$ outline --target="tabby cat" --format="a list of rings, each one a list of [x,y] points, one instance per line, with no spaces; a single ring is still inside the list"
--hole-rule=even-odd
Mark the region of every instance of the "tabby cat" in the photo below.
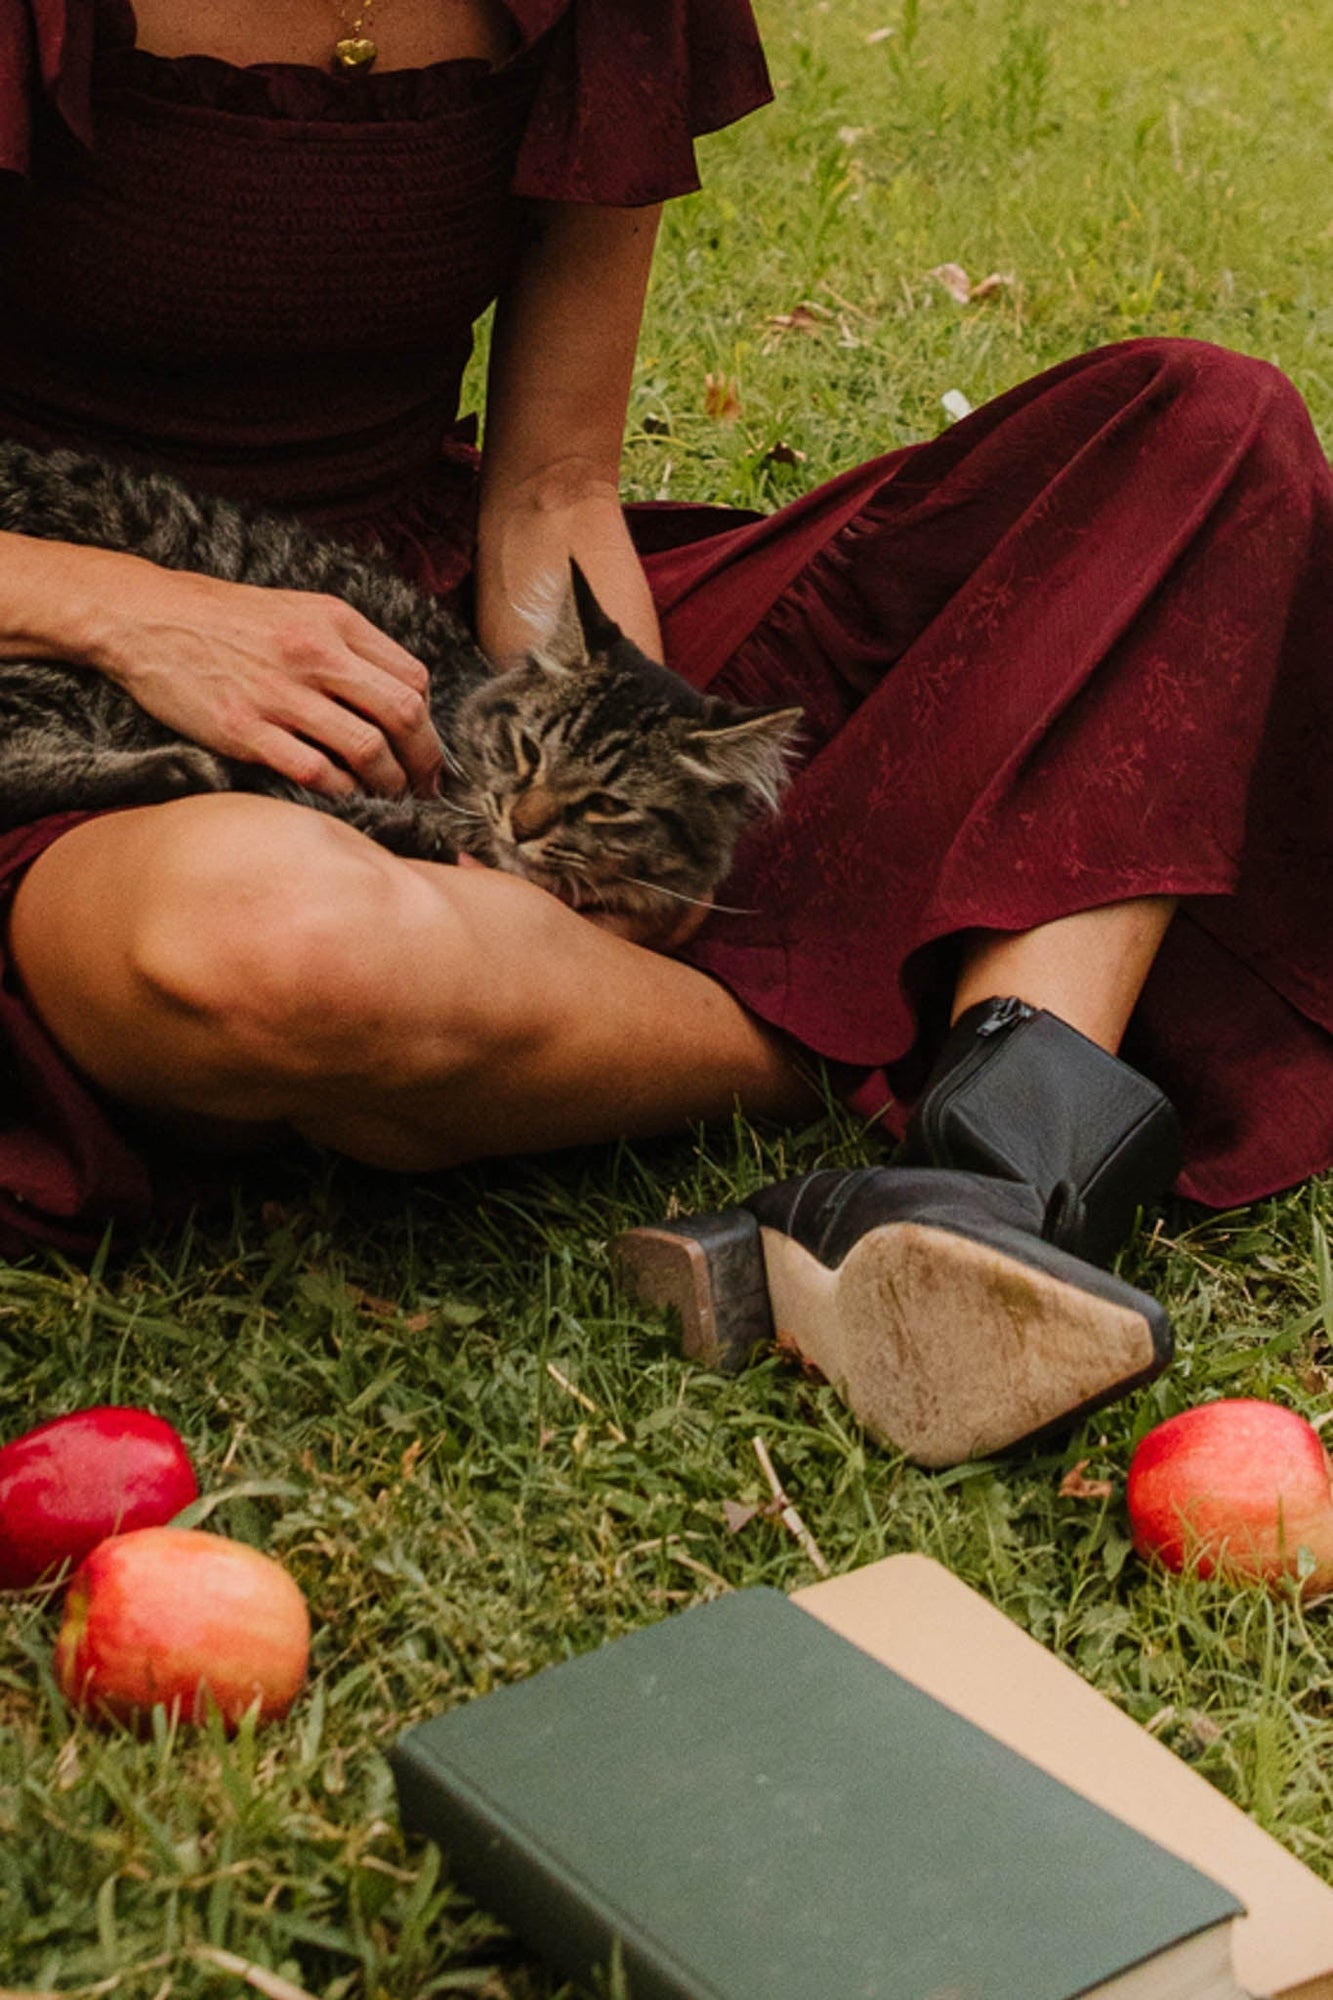
[[[642,653],[603,612],[575,564],[552,631],[519,666],[497,674],[454,616],[376,557],[314,534],[297,523],[192,493],[174,479],[68,451],[42,454],[0,443],[0,529],[138,555],[168,567],[226,580],[337,595],[424,663],[430,672],[430,709],[445,757],[438,797],[390,799],[363,794],[336,800],[304,790],[268,768],[214,754],[159,723],[110,678],[60,661],[0,660],[0,831],[55,812],[147,805],[193,793],[239,790],[297,801],[338,816],[398,854],[439,861],[464,852],[544,886],[572,904],[663,921],[682,904],[706,900],[728,871],[738,836],[753,814],[777,806],[799,709],[745,709],[702,694]]]

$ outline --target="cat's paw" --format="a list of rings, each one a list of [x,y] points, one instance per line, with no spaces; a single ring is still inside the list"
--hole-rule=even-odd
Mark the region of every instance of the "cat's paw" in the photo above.
[[[165,746],[142,754],[138,761],[145,797],[154,802],[163,802],[174,798],[232,789],[233,782],[224,762],[200,746],[182,744]]]
[[[457,845],[452,822],[433,801],[362,798],[335,802],[328,808],[389,851],[404,858],[449,863],[456,859]]]

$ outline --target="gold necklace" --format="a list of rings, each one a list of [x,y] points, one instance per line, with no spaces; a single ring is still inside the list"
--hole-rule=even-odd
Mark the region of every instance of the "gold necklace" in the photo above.
[[[346,11],[334,0],[334,4],[345,32],[335,44],[331,58],[333,70],[347,73],[366,72],[372,67],[379,53],[378,46],[369,33],[374,0],[360,0],[354,9]]]

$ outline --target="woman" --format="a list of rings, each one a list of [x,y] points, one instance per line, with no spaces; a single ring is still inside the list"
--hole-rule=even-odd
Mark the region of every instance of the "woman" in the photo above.
[[[750,839],[721,913],[674,957],[607,933],[512,877],[399,862],[323,815],[229,795],[30,828],[4,842],[12,1124],[0,1151],[0,1211],[12,1232],[73,1245],[152,1211],[162,1139],[212,1147],[279,1127],[391,1169],[668,1129],[731,1111],[794,1116],[808,1103],[808,1051],[837,1064],[853,1102],[898,1127],[954,1017],[961,1023],[924,1101],[992,1099],[1002,1066],[1018,1095],[995,1145],[928,1118],[911,1141],[921,1169],[798,1194],[824,1218],[813,1237],[778,1206],[734,1225],[630,1247],[646,1283],[752,1327],[786,1241],[805,1257],[778,1315],[800,1341],[852,1239],[871,1241],[870,1293],[909,1300],[885,1334],[946,1334],[961,1286],[974,1324],[944,1369],[928,1341],[888,1370],[924,1409],[971,1385],[962,1450],[1007,1441],[1160,1365],[1166,1330],[1151,1304],[1091,1267],[1173,1171],[1169,1109],[1112,1054],[1134,1014],[1135,1053],[1180,1103],[1189,1194],[1244,1201],[1328,1164],[1331,999],[1327,930],[1327,611],[1333,555],[1329,474],[1297,396],[1271,369],[1192,344],[1145,342],[1070,362],[923,446],[851,472],[770,521],[618,506],[617,460],[659,201],[695,185],[690,138],[760,104],[768,89],[747,0],[389,0],[355,11],[317,0],[0,0],[0,426],[30,444],[82,443],[366,537],[434,589],[468,595],[482,642],[499,661],[524,647],[523,603],[573,553],[626,631],[701,685],[805,706],[806,756],[780,824]],[[0,644],[80,660],[204,743],[326,789],[429,787],[437,765],[418,665],[340,604],[161,572],[133,559],[0,536]],[[848,1309],[870,1355],[831,1357],[860,1413],[925,1458],[959,1451],[949,1425],[900,1426],[871,1304]],[[454,416],[473,318],[499,294],[481,473]]]

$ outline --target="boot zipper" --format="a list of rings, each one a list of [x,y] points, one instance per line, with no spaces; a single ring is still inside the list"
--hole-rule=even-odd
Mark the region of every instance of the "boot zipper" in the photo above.
[[[1005,998],[997,1002],[991,1014],[977,1026],[974,1032],[977,1044],[956,1065],[926,1110],[923,1129],[931,1156],[935,1156],[942,1121],[955,1095],[990,1057],[989,1040],[997,1035],[1008,1035],[1018,1026],[1035,1015],[1037,1009],[1017,998]]]
[[[1017,998],[1003,998],[996,1003],[993,1013],[978,1025],[975,1031],[978,1037],[989,1037],[1031,1017],[1037,1010],[1030,1005]]]

